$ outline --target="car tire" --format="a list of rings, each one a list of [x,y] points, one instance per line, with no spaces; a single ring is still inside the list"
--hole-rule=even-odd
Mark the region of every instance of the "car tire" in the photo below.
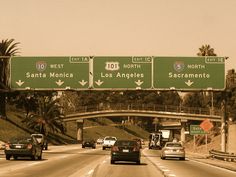
[[[17,156],[13,156],[14,160],[17,160],[18,157]]]
[[[11,156],[12,155],[6,155],[6,160],[10,160]]]
[[[139,159],[137,162],[136,160],[136,164],[139,165],[141,164]]]
[[[84,148],[86,147],[82,145],[82,148]]]
[[[185,157],[182,157],[179,159],[184,161],[185,159]]]
[[[113,160],[112,159],[110,163],[112,164],[115,164],[115,161]]]
[[[36,160],[37,156],[36,157],[36,153],[35,151],[31,157],[32,160]]]
[[[104,147],[101,149],[105,150],[107,148]]]
[[[42,154],[38,156],[38,160],[42,160]]]

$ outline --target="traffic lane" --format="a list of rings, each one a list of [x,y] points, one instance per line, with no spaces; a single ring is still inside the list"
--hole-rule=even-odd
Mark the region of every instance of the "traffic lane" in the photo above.
[[[152,176],[159,177],[163,177],[163,175],[157,167],[148,159],[142,155],[141,158],[141,164],[139,165],[135,164],[137,163],[121,161],[114,164],[110,164],[110,157],[103,163],[98,165],[94,171],[92,177],[135,177],[154,177]]]
[[[104,161],[104,159],[109,157],[109,152],[103,151],[100,149],[77,149],[69,150],[61,152],[56,151],[52,152],[48,152],[44,154],[43,160],[39,161],[32,161],[29,159],[24,159],[5,161],[7,165],[1,166],[0,176],[4,176],[6,177],[11,176],[16,177],[28,177],[32,176],[37,177],[65,177],[82,176],[87,173],[96,168],[96,166]]]
[[[54,146],[50,146],[49,150],[43,150],[43,152],[42,156],[43,160],[47,160],[50,159],[50,160],[55,156],[57,156],[57,154],[62,155],[62,154],[67,155],[67,154],[76,153],[82,150],[81,145],[75,144],[77,145],[70,145]],[[10,161],[6,160],[5,154],[3,149],[2,151],[1,149],[0,156],[0,168],[2,164],[3,165],[7,165],[11,162]],[[31,161],[30,158],[26,157],[27,158],[20,158],[19,156],[19,159],[27,161]],[[50,158],[48,158],[48,154],[50,154]]]
[[[236,176],[236,172],[231,171],[221,168],[210,165],[203,163],[198,162],[193,160],[189,160],[187,157],[185,161],[184,161],[174,158],[163,160],[160,159],[160,151],[156,150],[150,150],[146,149],[143,151],[145,156],[150,159],[153,163],[157,165],[163,173],[170,174],[174,176],[189,177],[190,173],[192,177],[200,177],[204,176],[211,177],[220,177],[224,176],[231,177]]]

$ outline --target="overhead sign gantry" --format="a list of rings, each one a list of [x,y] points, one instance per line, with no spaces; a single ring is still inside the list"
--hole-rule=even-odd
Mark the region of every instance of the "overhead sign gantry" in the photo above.
[[[148,90],[224,90],[225,86],[225,57],[169,57],[147,56],[92,56],[94,57],[86,56],[56,57],[37,57],[12,57],[10,60],[10,87],[14,90],[25,90],[29,89],[38,90],[63,90],[67,89],[78,90],[86,90],[90,89],[97,90],[135,90],[139,89]]]

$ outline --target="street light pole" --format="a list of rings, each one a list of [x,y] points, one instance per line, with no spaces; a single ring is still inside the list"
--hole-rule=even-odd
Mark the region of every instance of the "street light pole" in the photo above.
[[[221,150],[222,152],[226,152],[226,130],[225,132],[226,124],[226,113],[227,109],[226,111],[227,104],[226,99],[227,101],[226,95],[227,97],[226,93],[226,89],[224,92],[223,90],[223,97],[224,99],[222,103],[222,112],[223,112],[221,120]]]

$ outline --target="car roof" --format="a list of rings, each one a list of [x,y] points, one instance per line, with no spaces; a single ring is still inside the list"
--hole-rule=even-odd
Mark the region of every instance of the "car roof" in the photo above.
[[[121,140],[117,140],[117,142],[138,142],[136,140],[124,139],[119,139]]]
[[[44,135],[39,133],[35,133],[30,135],[35,135],[44,136]]]
[[[107,136],[103,139],[108,138],[117,138],[114,136]]]

